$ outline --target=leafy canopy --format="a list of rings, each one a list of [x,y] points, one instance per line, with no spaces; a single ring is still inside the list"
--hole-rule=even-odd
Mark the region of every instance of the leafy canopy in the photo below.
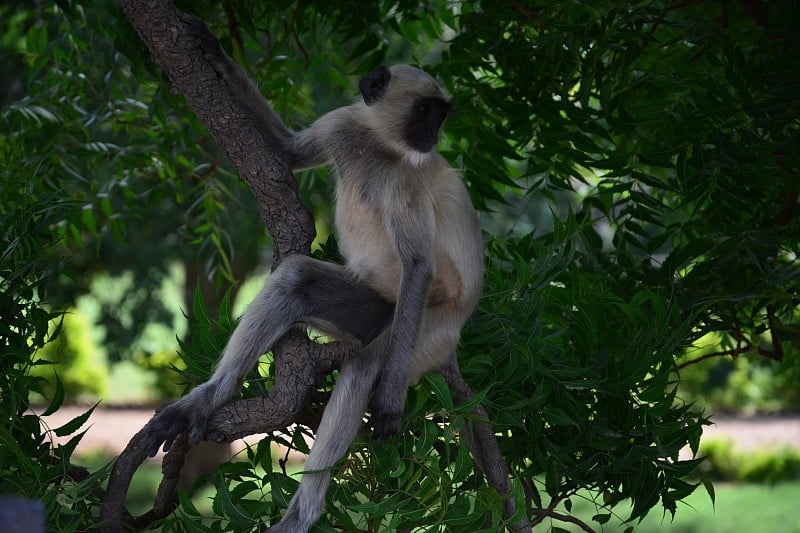
[[[379,63],[415,62],[438,76],[454,97],[457,111],[448,123],[442,151],[463,173],[487,233],[487,284],[480,311],[464,333],[461,367],[495,425],[521,510],[528,499],[534,520],[568,519],[574,498],[590,497],[598,508],[592,522],[637,521],[658,505],[671,514],[700,481],[693,475],[697,460],[678,457],[684,447],[696,452],[707,415],[695,411],[678,393],[687,348],[711,332],[722,341],[715,356],[762,357],[798,390],[798,234],[797,197],[800,66],[795,3],[635,2],[448,2],[391,0],[376,2],[194,2],[179,6],[203,18],[293,127],[353,98],[357,76]],[[2,489],[47,499],[51,485],[64,487],[62,478],[41,470],[68,463],[70,446],[47,463],[48,446],[27,414],[27,391],[42,386],[29,372],[31,353],[47,341],[51,306],[65,309],[97,270],[138,272],[129,298],[144,319],[160,320],[147,285],[176,260],[233,280],[258,261],[255,212],[223,157],[155,68],[114,2],[95,1],[1,7],[3,70],[9,77],[0,118],[3,323],[3,416],[12,422],[3,442]],[[470,422],[470,405],[457,410],[439,377],[429,376],[410,395],[404,434],[390,446],[361,441],[341,467],[322,529],[446,528],[450,531],[497,530],[502,503],[473,468],[456,429]],[[211,528],[248,529],[261,520],[278,517],[297,480],[272,466],[266,442],[248,453],[248,462],[225,466],[219,473]],[[192,345],[183,347],[189,369],[205,373],[218,348],[204,309],[197,305]],[[325,173],[302,176],[302,191],[324,228],[331,221]],[[47,500],[53,528],[66,507],[90,522],[92,496],[81,484],[69,498]],[[267,392],[269,368],[249,386],[248,395]],[[124,319],[108,338],[125,346]],[[299,432],[273,438],[303,446]],[[187,498],[178,512],[185,518],[197,512]],[[179,518],[163,527],[182,530],[190,522]],[[223,330],[231,326],[223,301]],[[63,283],[62,270],[78,283]],[[496,522],[482,523],[490,510]]]

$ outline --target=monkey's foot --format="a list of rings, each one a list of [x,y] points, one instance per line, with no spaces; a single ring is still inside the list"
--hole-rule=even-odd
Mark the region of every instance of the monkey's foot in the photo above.
[[[187,443],[191,446],[196,446],[200,441],[204,440],[210,413],[204,408],[195,406],[193,399],[197,397],[196,394],[181,398],[158,411],[145,427],[146,434],[143,443],[143,447],[147,455],[151,457],[155,456],[162,444],[164,453],[169,451],[175,439],[182,433],[188,431]]]
[[[177,401],[158,411],[145,427],[146,435],[143,442],[143,447],[146,453],[150,457],[154,457],[163,443],[163,451],[168,452],[174,441],[178,436],[189,428],[190,422],[189,414]]]
[[[402,420],[403,410],[394,408],[388,408],[379,401],[375,401],[370,405],[371,411],[368,424],[372,431],[374,439],[385,442],[389,440],[399,432]]]

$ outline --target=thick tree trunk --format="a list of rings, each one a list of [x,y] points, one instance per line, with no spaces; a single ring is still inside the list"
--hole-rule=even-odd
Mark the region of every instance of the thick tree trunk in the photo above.
[[[277,158],[249,119],[235,103],[233,96],[206,59],[190,32],[185,17],[168,0],[123,0],[121,4],[129,20],[150,51],[154,62],[168,77],[173,88],[185,97],[193,112],[227,155],[258,201],[262,216],[273,239],[275,264],[291,253],[308,253],[315,234],[313,218],[299,199],[295,178]],[[302,335],[292,334],[285,337],[273,350],[276,367],[276,381],[269,399],[235,400],[224,407],[210,420],[210,430],[217,440],[229,442],[245,435],[283,428],[297,421],[312,395],[320,378],[340,365],[347,352],[335,343],[323,346],[312,343]],[[178,478],[174,471],[182,466],[185,447],[175,446],[164,460],[165,475],[154,510],[133,523],[124,508],[124,501],[132,475],[146,457],[140,447],[139,432],[117,460],[101,509],[101,519],[109,530],[121,531],[124,525],[142,527],[148,522],[170,513],[174,508],[175,488]]]

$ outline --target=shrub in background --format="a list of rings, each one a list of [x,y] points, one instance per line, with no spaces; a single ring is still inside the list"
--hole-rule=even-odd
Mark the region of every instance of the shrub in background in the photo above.
[[[34,365],[31,369],[31,374],[45,378],[42,386],[48,396],[52,395],[54,388],[53,373],[57,374],[63,384],[65,397],[69,400],[94,399],[104,398],[108,390],[109,365],[105,354],[92,338],[92,329],[93,325],[87,316],[77,309],[73,308],[67,311],[56,320],[51,322],[50,327],[51,333],[60,327],[60,333],[56,339],[35,352]]]
[[[707,439],[701,442],[700,455],[705,458],[701,466],[706,475],[713,480],[758,483],[773,483],[800,479],[800,450],[790,447],[785,447],[752,451],[739,451],[735,450],[733,441],[729,439]]]

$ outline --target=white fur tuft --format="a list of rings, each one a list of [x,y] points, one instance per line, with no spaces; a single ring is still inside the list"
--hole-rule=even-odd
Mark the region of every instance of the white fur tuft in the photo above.
[[[416,150],[411,149],[407,149],[404,155],[409,164],[413,167],[419,167],[430,159],[431,152],[424,153]]]

